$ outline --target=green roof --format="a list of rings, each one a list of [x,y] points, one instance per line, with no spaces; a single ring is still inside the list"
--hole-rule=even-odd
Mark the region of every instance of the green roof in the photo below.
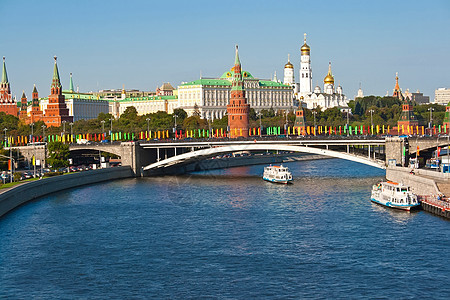
[[[193,81],[183,84],[182,85],[182,86],[197,85],[216,85],[227,86],[231,86],[231,81],[222,79],[199,79],[194,81]]]
[[[101,98],[97,98],[97,96],[92,94],[88,94],[80,93],[73,92],[69,90],[63,90],[62,93],[65,97],[67,99],[74,99],[93,100],[97,100],[106,101],[106,99]]]
[[[271,81],[265,81],[261,80],[260,82],[259,80],[260,86],[275,87],[291,87],[288,85],[286,85],[282,83]]]

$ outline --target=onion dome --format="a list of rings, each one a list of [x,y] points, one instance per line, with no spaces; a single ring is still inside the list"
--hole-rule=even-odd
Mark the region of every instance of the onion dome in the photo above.
[[[324,84],[334,84],[334,77],[332,76],[331,69],[331,62],[329,62],[329,68],[328,73],[324,79]]]
[[[309,55],[310,53],[310,48],[308,44],[307,46],[306,39],[306,32],[304,35],[304,43],[301,48],[300,51],[301,49],[301,54],[304,55]]]
[[[288,54],[288,61],[285,65],[284,68],[287,69],[285,68],[289,68],[293,69],[294,67],[292,63],[290,61],[290,54]]]

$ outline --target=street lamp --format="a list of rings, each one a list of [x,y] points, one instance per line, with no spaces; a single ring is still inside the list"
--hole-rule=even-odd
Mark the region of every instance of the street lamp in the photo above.
[[[110,137],[110,142],[112,145],[112,137],[113,131],[112,133],[113,127],[113,120],[111,117],[110,122],[111,122]]]
[[[432,112],[435,110],[433,109],[435,108],[432,107],[428,108],[428,111],[430,111],[430,116],[429,127],[431,130],[432,124]]]
[[[147,132],[149,132],[149,123],[151,119],[150,118],[146,118],[147,124]]]
[[[30,124],[31,128],[31,134],[33,140],[34,137],[34,123],[32,123]]]
[[[370,110],[369,110],[371,118],[371,131],[373,127],[373,114],[374,110],[372,109]],[[373,132],[372,133],[373,135]]]
[[[177,133],[176,135],[177,125],[177,117],[178,117],[176,114],[173,116],[175,120],[174,126],[175,140],[177,139]],[[208,120],[208,126],[209,124],[209,118]]]
[[[7,140],[6,131],[9,129],[6,128],[4,128],[3,132],[4,130],[4,135],[5,145]]]
[[[69,124],[71,128],[71,135],[73,138],[73,123],[72,122],[70,123]]]
[[[103,120],[101,121],[102,127],[102,133],[104,133],[104,128],[105,120]]]
[[[43,131],[43,137],[45,143],[46,140],[45,131],[46,125],[45,124],[41,126]]]
[[[262,115],[260,111],[258,114],[259,118],[260,128],[260,137],[262,137],[262,123],[261,119]]]
[[[65,134],[65,127],[66,121],[64,120],[62,121],[63,127],[63,134]]]
[[[315,111],[312,111],[312,113],[314,117],[314,130],[316,133],[316,117],[317,111],[313,110]]]

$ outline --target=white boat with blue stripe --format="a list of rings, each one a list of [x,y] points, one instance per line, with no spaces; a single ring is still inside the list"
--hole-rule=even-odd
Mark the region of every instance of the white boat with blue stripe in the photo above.
[[[371,197],[371,201],[378,204],[388,207],[393,208],[409,211],[420,206],[419,202],[416,195],[411,192],[410,187],[403,185],[403,184],[390,181],[382,182],[378,184],[373,186]]]
[[[283,165],[277,166],[273,166],[271,165],[264,168],[264,172],[263,177],[264,180],[276,183],[281,183],[286,184],[292,181],[293,180],[291,172],[289,171],[288,167],[284,167]]]

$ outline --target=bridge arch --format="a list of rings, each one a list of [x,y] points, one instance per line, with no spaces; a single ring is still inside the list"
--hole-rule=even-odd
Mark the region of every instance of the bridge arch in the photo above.
[[[244,151],[265,151],[269,150],[278,151],[287,151],[298,152],[321,155],[325,156],[338,158],[356,162],[382,169],[386,168],[384,161],[371,159],[358,155],[330,150],[311,147],[279,144],[261,144],[255,143],[253,144],[235,145],[229,146],[213,147],[189,152],[174,156],[148,165],[143,168],[144,171],[156,170],[161,168],[185,164],[190,163],[201,158],[205,159],[222,154]]]

